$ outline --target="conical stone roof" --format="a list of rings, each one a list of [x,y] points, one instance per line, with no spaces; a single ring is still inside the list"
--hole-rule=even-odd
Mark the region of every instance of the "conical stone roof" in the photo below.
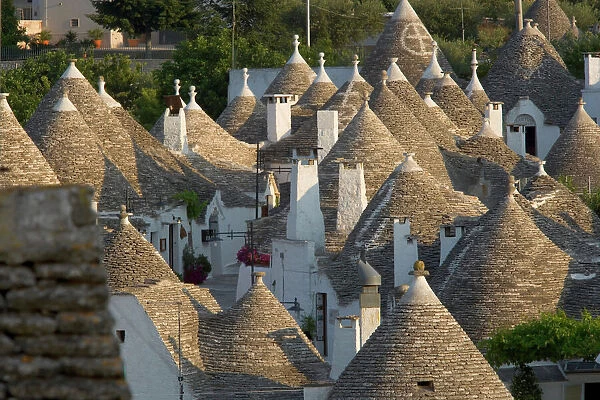
[[[524,28],[519,32],[515,33],[501,50],[496,61],[492,66],[484,80],[485,86],[489,97],[495,101],[500,101],[504,103],[503,109],[505,114],[514,107],[521,96],[528,96],[545,115],[545,123],[555,125],[564,128],[576,110],[576,106],[582,87],[568,71],[561,57],[547,39],[531,26],[531,21],[527,20]]]
[[[121,206],[120,216],[121,221],[118,229],[109,240],[109,244],[104,248],[104,258],[103,262],[107,271],[109,288],[114,292],[118,292],[126,288],[155,283],[164,280],[179,282],[178,278],[152,244],[145,240],[134,226],[130,224],[125,207]]]
[[[320,67],[316,77],[308,89],[297,102],[296,106],[309,109],[315,112],[319,109],[337,92],[337,88],[328,75],[324,67],[325,60],[324,57],[324,53],[319,53],[319,61]]]
[[[7,101],[8,94],[2,92],[0,95],[0,188],[4,189],[17,186],[46,185],[56,185],[60,183],[56,174],[39,150],[21,126],[15,117]]]
[[[299,36],[294,34],[294,43],[293,41],[294,50],[292,55],[284,66],[264,92],[264,95],[281,94],[291,94],[299,97],[303,95],[315,78],[315,73],[300,54],[298,50],[299,42]]]
[[[83,117],[68,98],[68,94],[64,92],[62,97],[57,100],[48,119],[40,123],[37,130],[33,133],[32,138],[57,174],[62,184],[87,184],[95,188],[94,199],[98,202],[104,185],[105,168],[105,159],[98,144],[99,140],[97,136],[88,126]],[[131,190],[126,180],[122,178],[121,183],[126,186],[113,189],[121,194],[127,189]]]
[[[188,145],[191,150],[199,154],[215,165],[224,167],[235,168],[245,168],[252,167],[256,162],[256,155],[253,146],[247,144],[236,139],[222,128],[207,115],[195,101],[196,92],[194,86],[190,86],[190,100],[183,111],[185,113]]]
[[[354,69],[352,77],[324,104],[322,109],[327,110],[334,110],[338,111],[338,125],[340,131],[344,130],[349,123],[353,118],[361,107],[372,91],[373,87],[363,79],[358,70],[359,59],[356,54],[353,61]]]
[[[577,110],[551,149],[546,157],[546,169],[550,175],[557,179],[561,176],[570,176],[577,187],[581,189],[587,188],[590,183],[593,190],[600,187],[600,166],[598,162],[600,155],[600,127],[592,120],[583,107],[584,103],[580,101]]]
[[[443,127],[451,133],[454,142],[456,145],[457,136],[466,136],[466,130],[457,126],[446,114],[437,104],[431,97],[434,92],[428,92],[424,94],[423,100],[429,109],[430,113],[432,113],[440,122]]]
[[[439,183],[451,186],[451,182],[445,167],[444,161],[436,143],[414,115],[408,107],[395,96],[387,86],[387,73],[383,72],[382,78],[371,94],[371,98],[369,103],[370,107],[390,131],[404,149],[409,152],[419,152],[422,167],[437,179]]]
[[[75,61],[71,61],[71,63],[60,78],[42,100],[35,112],[24,127],[30,136],[35,137],[37,132],[52,118],[53,108],[66,89],[69,99],[81,114],[86,123],[99,139],[99,144],[105,157],[120,171],[137,195],[141,195],[141,188],[138,181],[138,174],[132,140],[116,118],[111,114],[109,108],[96,91],[75,66]]]
[[[541,312],[553,312],[557,308],[567,275],[571,259],[544,235],[514,199],[514,186],[510,185],[511,193],[493,209],[480,219],[478,227],[474,228],[458,242],[434,276],[431,283],[440,299],[474,342],[491,336],[497,329],[516,325],[529,319],[538,317]]]
[[[338,203],[339,164],[338,160],[355,160],[363,163],[367,199],[370,200],[396,166],[398,160],[403,159],[404,149],[369,107],[366,100],[359,111],[341,135],[329,153],[322,161],[319,167],[319,179],[321,206],[325,221],[326,232],[334,232],[336,228]]]
[[[443,71],[439,63],[438,58],[438,53],[439,49],[436,41],[432,41],[431,45],[432,47],[431,57],[429,63],[427,67],[423,72],[418,82],[415,86],[416,91],[423,97],[427,92],[433,92],[434,89],[438,81],[443,78]]]
[[[235,385],[230,388],[239,391],[259,388],[266,385],[276,388],[299,387],[311,383],[328,380],[329,368],[311,342],[304,334],[294,319],[279,301],[262,282],[263,273],[256,273],[254,284],[242,298],[230,308],[219,314],[203,318],[200,325],[199,336],[200,349],[205,373],[227,375],[228,381]]]
[[[570,30],[571,24],[567,16],[560,6],[558,0],[536,0],[530,7],[525,14],[525,18],[530,19],[539,24],[538,29],[545,35],[548,40],[553,40],[562,38],[564,34]]]
[[[427,271],[414,271],[414,282],[399,303],[366,342],[338,379],[328,399],[389,399],[430,398],[450,400],[479,399],[512,399],[511,395],[482,355],[452,316],[432,291],[424,277]]]
[[[386,295],[392,293],[394,282],[394,218],[408,217],[411,225],[411,234],[418,241],[420,256],[433,265],[439,264],[439,245],[438,238],[440,225],[451,223],[456,216],[480,216],[487,210],[476,197],[468,196],[438,184],[437,180],[421,168],[411,153],[406,155],[406,159],[395,168],[370,201],[347,240],[337,262],[330,264],[325,270],[342,304],[347,304],[356,299],[361,290],[356,270],[347,266],[355,264],[363,248],[367,248],[366,259],[382,275],[382,285],[380,289],[383,300],[387,299]]]
[[[472,60],[471,64],[472,72],[472,76],[470,81],[468,85],[465,89],[465,93],[482,115],[485,113],[486,106],[490,101],[490,100],[485,91],[479,80],[477,73],[478,63],[476,55],[476,49],[472,49]]]
[[[450,129],[456,129],[455,125],[448,119],[438,107],[438,110],[443,114],[444,120],[434,113],[418,94],[415,89],[408,81],[396,63],[397,59],[392,57],[390,65],[387,71],[388,75],[387,86],[398,99],[402,103],[410,110],[440,147],[448,149],[456,149],[456,145],[454,137]]]
[[[469,136],[473,135],[479,131],[482,125],[482,115],[446,71],[443,78],[437,82],[433,92],[432,98],[435,102],[456,125],[457,127],[465,130]]]
[[[243,68],[244,86],[238,95],[230,102],[217,119],[216,123],[238,140],[248,143],[256,143],[267,139],[267,113],[266,108],[262,102],[258,101],[248,86],[247,81],[248,79],[247,68]]]
[[[391,19],[386,24],[382,33],[379,38],[375,47],[366,60],[362,72],[363,76],[372,84],[378,83],[380,76],[380,71],[387,69],[390,58],[395,57],[399,59],[400,67],[412,85],[416,85],[430,61],[432,37],[410,4],[407,0],[401,0],[398,5]],[[440,51],[439,57],[445,71],[452,71],[451,66]]]

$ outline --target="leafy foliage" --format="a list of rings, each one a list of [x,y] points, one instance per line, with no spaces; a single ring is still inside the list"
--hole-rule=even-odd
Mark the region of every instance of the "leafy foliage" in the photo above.
[[[304,315],[303,317],[300,325],[303,332],[307,337],[307,338],[311,340],[316,337],[316,323],[315,318],[311,315]]]
[[[521,364],[517,366],[510,388],[511,393],[515,400],[542,400],[542,391],[536,381],[536,378],[533,369],[529,366],[525,364]]]
[[[577,39],[570,37],[565,38],[552,42],[565,63],[571,74],[580,79],[584,79],[584,63],[582,53],[587,52],[596,52],[600,51],[600,36],[597,35],[590,32],[586,32]]]
[[[480,343],[480,347],[484,349],[486,358],[492,366],[498,367],[504,364],[514,364],[518,365],[540,360],[547,360],[556,361],[575,358],[583,358],[587,360],[593,360],[600,352],[600,319],[592,317],[587,311],[583,312],[580,320],[567,317],[562,310],[555,313],[546,313],[541,315],[539,319],[520,324],[511,329],[501,329],[491,338]]]
[[[192,247],[186,244],[183,250],[182,262],[184,267],[183,280],[186,283],[200,284],[205,280],[212,269],[211,263],[209,262],[207,257],[203,254],[196,256],[195,255]]]
[[[1,25],[2,29],[1,36],[3,46],[10,45],[14,45],[18,42],[26,39],[25,28],[19,27],[14,5],[12,0],[5,0],[1,2]]]
[[[173,196],[174,199],[184,201],[186,205],[186,211],[187,217],[191,225],[193,220],[198,219],[207,205],[207,201],[201,202],[199,199],[198,195],[195,191],[189,190],[184,190],[184,191],[177,193]]]
[[[571,16],[575,16],[577,25],[582,31],[586,31],[600,19],[600,13],[598,7],[597,2],[588,0],[578,1],[570,1],[564,0],[559,2],[562,9],[570,20]]]

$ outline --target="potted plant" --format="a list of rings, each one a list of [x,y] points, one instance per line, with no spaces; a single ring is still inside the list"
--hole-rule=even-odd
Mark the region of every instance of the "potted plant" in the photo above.
[[[102,39],[104,34],[103,30],[99,28],[95,28],[88,31],[88,36],[94,43],[94,47],[96,48],[100,48],[102,44]]]
[[[137,34],[133,33],[128,35],[128,46],[131,47],[137,47],[139,44],[140,40]]]
[[[248,246],[245,245],[238,251],[236,257],[238,261],[247,265],[270,266],[270,254],[266,253],[259,253],[256,249],[252,249]]]
[[[42,30],[38,35],[39,44],[40,43],[43,45],[49,45],[50,39],[51,41],[52,36],[51,32],[48,30]]]
[[[196,256],[190,246],[186,244],[183,250],[183,255],[182,259],[183,263],[183,279],[184,283],[201,284],[207,277],[212,268],[210,263],[206,256],[202,254]]]

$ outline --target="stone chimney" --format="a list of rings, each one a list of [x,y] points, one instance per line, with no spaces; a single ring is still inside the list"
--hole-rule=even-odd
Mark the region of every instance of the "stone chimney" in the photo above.
[[[339,132],[338,123],[338,110],[318,110],[317,113],[318,146],[320,148],[318,157],[319,163],[328,154],[337,141]]]
[[[359,297],[360,313],[360,346],[362,347],[367,340],[380,324],[381,320],[381,299],[379,291],[381,284],[381,276],[366,260],[366,251],[363,249],[357,266],[359,271],[360,283],[362,286],[362,292]]]
[[[179,95],[179,80],[175,79],[175,95],[165,97],[167,104],[167,108],[165,111],[163,121],[163,129],[164,135],[163,144],[170,149],[184,154],[189,152],[187,140],[187,129],[186,125],[185,114],[182,110],[191,109],[197,109],[201,107],[195,102],[196,91],[194,86],[190,86],[190,101],[188,105],[184,104]]]
[[[447,256],[465,233],[465,228],[464,226],[449,224],[451,225],[447,225],[441,226],[440,231],[440,260],[439,265],[442,265]]]
[[[277,142],[291,133],[291,106],[294,100],[294,95],[288,94],[274,94],[272,95],[265,95],[267,103],[267,139],[271,142]]]
[[[290,205],[290,209],[287,221],[287,239],[292,240],[304,240],[314,242],[316,251],[323,251],[325,244],[324,221],[320,206],[318,171],[317,159],[313,152],[307,157],[299,157],[294,149],[291,174]]]
[[[96,216],[90,205],[94,190],[88,187],[71,185],[60,187],[30,188],[7,191],[0,193],[0,312],[0,347],[2,354],[0,385],[0,399],[83,398],[81,390],[85,390],[85,398],[126,400],[131,398],[124,376],[117,339],[113,330],[114,321],[108,309],[109,292],[106,283],[106,271],[101,263],[102,253],[101,233],[96,224]]]
[[[412,236],[410,232],[410,222],[408,217],[394,220],[394,287],[400,286],[403,284],[409,284],[408,274],[412,269],[414,262],[418,260],[418,250],[416,237]]]
[[[503,125],[502,108],[503,102],[498,102],[490,101],[486,106],[484,117],[488,119],[491,128],[498,137],[503,137]]]
[[[595,88],[596,89],[600,88],[600,57],[597,56],[591,53],[584,53],[584,63],[585,83],[584,90]]]
[[[337,317],[337,319],[334,330],[333,352],[332,357],[330,377],[336,380],[341,374],[349,363],[359,351],[361,346],[360,339],[360,320],[359,316],[352,315],[352,316]]]
[[[277,186],[274,176],[274,172],[269,172],[267,179],[267,186],[265,192],[265,198],[267,206],[268,211],[269,211],[278,206],[280,199],[280,193]]]
[[[336,229],[341,232],[350,233],[354,227],[368,203],[366,195],[366,189],[363,164],[355,160],[351,161],[344,160],[340,160],[339,165],[338,205],[337,218],[337,225]]]

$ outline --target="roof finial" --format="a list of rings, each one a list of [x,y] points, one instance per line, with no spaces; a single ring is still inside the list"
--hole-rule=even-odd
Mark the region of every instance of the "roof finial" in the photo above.
[[[581,97],[578,102],[578,105],[581,110],[586,103],[583,99],[582,97]]]
[[[244,87],[248,85],[248,80],[249,76],[247,67],[242,69],[243,75],[242,73]]]
[[[414,275],[415,277],[422,276],[422,277],[429,276],[429,271],[426,271],[424,262],[420,260],[417,260],[413,265],[413,271],[409,272],[409,275]]]
[[[382,69],[381,74],[382,85],[385,86],[387,85],[388,76],[387,71],[383,70]]]
[[[514,176],[510,175],[509,177],[508,184],[508,196],[512,199],[516,191],[515,180]]]
[[[388,81],[390,82],[401,81],[408,81],[397,64],[398,59],[397,57],[394,57],[390,58],[390,64],[387,70],[388,77]]]
[[[324,54],[325,53],[321,52],[317,55],[319,55],[319,64],[321,69],[323,69],[326,60],[324,58]]]
[[[536,174],[536,176],[545,176],[549,175],[545,172],[544,166],[546,163],[546,161],[541,160],[539,161],[538,162],[538,171]]]
[[[98,81],[98,93],[101,94],[105,93],[105,85],[106,83],[103,76],[99,76]]]
[[[405,159],[397,168],[398,171],[404,173],[420,172],[423,171],[423,170],[414,159],[415,153],[410,152],[406,152],[402,154],[405,156]]]
[[[190,97],[190,101],[189,102],[184,109],[185,110],[201,109],[201,107],[197,104],[196,99],[195,100],[197,94],[195,85],[194,87],[192,84],[189,88],[189,92],[188,93]]]
[[[179,79],[175,79],[174,82],[174,87],[175,95],[180,95],[180,90],[181,86],[180,85],[180,81]]]
[[[62,88],[62,92],[61,96],[56,102],[52,109],[52,111],[56,112],[73,111],[77,111],[76,107],[73,104],[68,97],[68,86],[67,88],[66,86]]]
[[[571,27],[574,28],[576,27],[576,21],[577,23],[575,16],[573,15],[571,19]]]
[[[294,38],[293,44],[294,48],[294,52],[299,52],[299,35],[296,34],[293,36]]]
[[[128,218],[128,214],[126,210],[126,206],[121,204],[119,216],[120,218],[120,222],[121,226],[125,225],[129,225],[130,223]]]
[[[433,93],[431,92],[426,92],[425,91],[423,100],[428,107],[435,107],[439,106],[435,102],[431,97]]]
[[[264,271],[260,271],[258,272],[254,272],[255,281],[254,282],[254,286],[256,286],[260,284],[264,284],[263,281],[263,277],[265,276],[265,272]]]
[[[525,22],[525,26],[526,28],[530,28],[532,27],[531,23],[533,22],[533,19],[526,18],[526,19],[522,20]]]
[[[476,67],[478,64],[477,55],[477,51],[474,47],[472,50],[472,57],[471,64],[472,68],[474,66]]]

